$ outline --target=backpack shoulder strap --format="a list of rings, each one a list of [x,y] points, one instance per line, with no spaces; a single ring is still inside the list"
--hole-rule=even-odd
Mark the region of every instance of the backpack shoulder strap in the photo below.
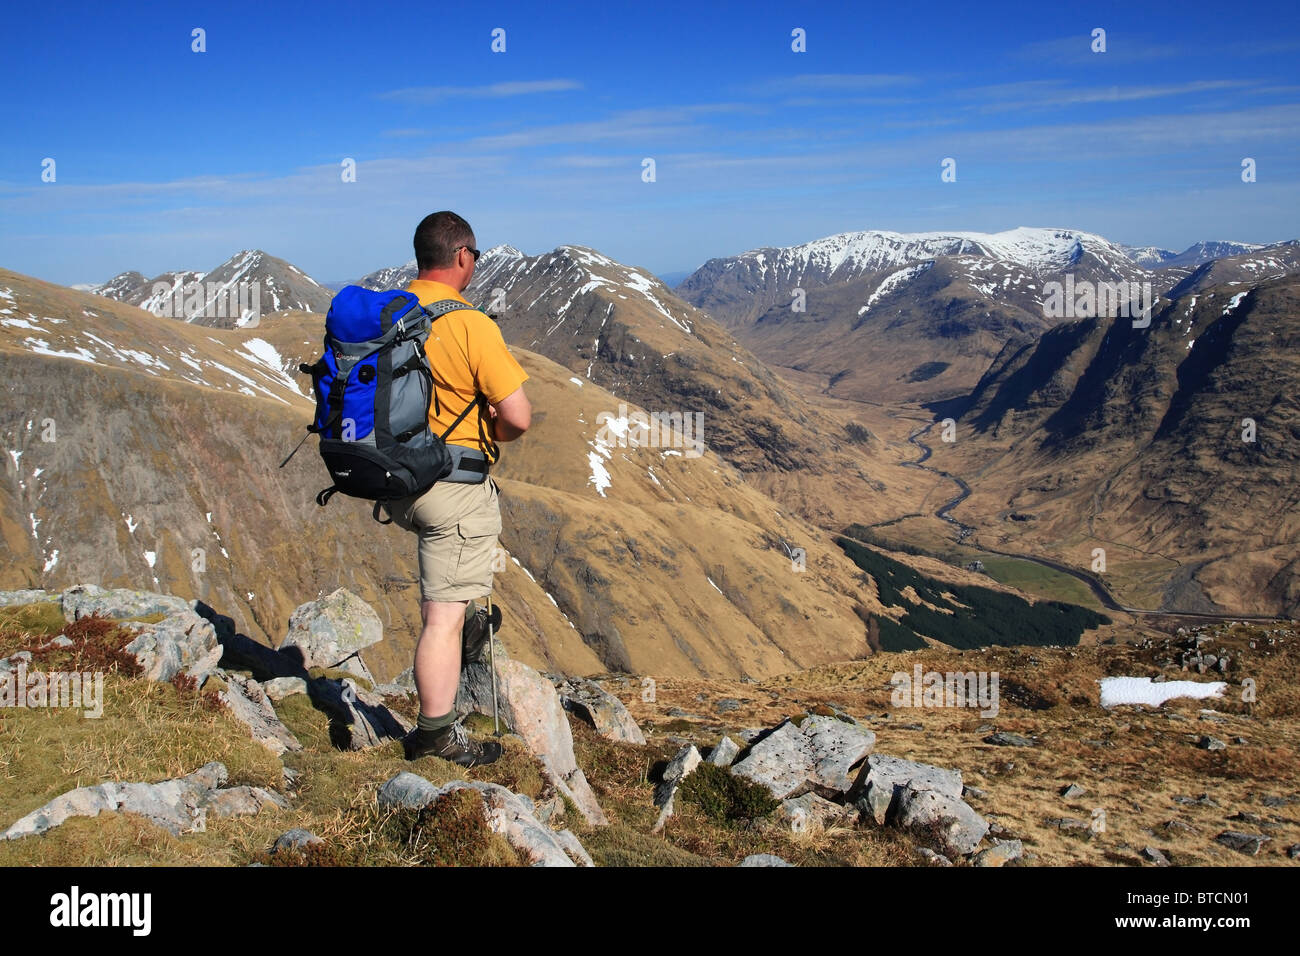
[[[456,311],[465,309],[474,310],[474,306],[468,304],[459,300],[453,299],[442,299],[421,307],[429,314],[432,319],[436,319],[452,311]]]

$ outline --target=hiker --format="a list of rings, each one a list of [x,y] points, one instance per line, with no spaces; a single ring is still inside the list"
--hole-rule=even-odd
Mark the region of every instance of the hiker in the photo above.
[[[388,514],[396,524],[417,534],[423,627],[415,651],[414,676],[420,703],[418,725],[403,741],[408,760],[434,754],[467,767],[496,761],[502,749],[498,742],[470,740],[454,710],[462,664],[462,642],[475,657],[488,638],[487,612],[480,608],[466,621],[467,604],[492,592],[492,563],[502,525],[498,487],[487,471],[500,458],[497,443],[517,440],[531,425],[531,406],[522,386],[528,376],[508,350],[496,321],[474,307],[460,294],[470,283],[479,255],[473,230],[463,218],[448,210],[425,216],[415,231],[414,246],[419,275],[406,288],[424,305],[449,298],[465,302],[465,309],[447,312],[434,322],[425,346],[434,381],[434,396],[429,408],[430,430],[442,435],[469,406],[479,405],[446,435],[455,469],[423,493],[386,503]]]

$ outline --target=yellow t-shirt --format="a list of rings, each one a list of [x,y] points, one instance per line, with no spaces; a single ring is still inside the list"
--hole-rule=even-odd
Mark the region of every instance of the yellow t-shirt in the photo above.
[[[441,282],[417,279],[410,282],[406,290],[415,295],[423,306],[446,298],[465,302],[467,308],[446,313],[434,321],[425,349],[433,373],[437,402],[430,404],[430,429],[440,436],[480,392],[494,405],[516,391],[528,377],[506,346],[500,329],[492,319],[475,308],[452,287]],[[448,442],[489,452],[479,437],[479,410],[471,410],[447,438]],[[483,429],[494,440],[494,422],[483,412]]]

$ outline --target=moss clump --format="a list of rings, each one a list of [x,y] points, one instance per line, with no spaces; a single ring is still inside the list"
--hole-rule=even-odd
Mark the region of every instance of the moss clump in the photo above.
[[[732,774],[726,769],[707,763],[702,763],[683,780],[678,793],[682,799],[696,805],[708,818],[729,825],[741,821],[769,816],[780,804],[766,787]]]
[[[255,854],[250,862],[277,867],[340,867],[361,865],[364,861],[358,853],[345,851],[327,841],[308,843],[300,847],[286,848],[274,853],[263,851]]]
[[[482,796],[471,788],[461,788],[442,795],[429,805],[417,811],[401,811],[384,827],[387,838],[397,841],[399,851],[414,864],[426,866],[488,866],[519,865],[520,859],[504,840],[490,830],[486,820]]]
[[[41,602],[33,604],[12,606],[0,609],[0,631],[8,632],[12,642],[12,647],[7,643],[0,643],[0,656],[6,656],[14,650],[20,649],[18,639],[24,636],[35,637],[53,637],[61,633],[65,625],[65,620],[60,602]]]

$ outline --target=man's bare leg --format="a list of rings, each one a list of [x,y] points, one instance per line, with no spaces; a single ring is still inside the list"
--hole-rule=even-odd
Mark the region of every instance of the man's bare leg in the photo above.
[[[440,717],[452,711],[460,680],[461,637],[468,601],[450,602],[437,602],[426,600],[422,602],[423,628],[416,647],[414,663],[414,677],[420,702],[420,714],[430,718]]]
[[[416,649],[414,667],[415,682],[420,699],[420,713],[417,726],[403,741],[407,759],[416,760],[423,756],[435,755],[467,767],[493,762],[501,756],[502,746],[496,741],[479,742],[470,740],[457,720],[454,709],[460,678],[462,634],[467,602],[443,602],[423,601],[422,606],[423,627]]]

